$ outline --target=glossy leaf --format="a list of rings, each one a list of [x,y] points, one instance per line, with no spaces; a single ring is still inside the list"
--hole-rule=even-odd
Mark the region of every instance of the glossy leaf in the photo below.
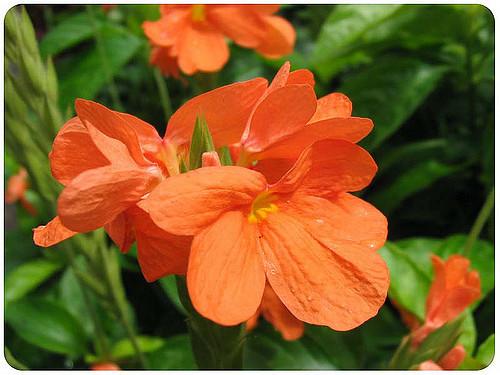
[[[150,369],[161,370],[193,370],[197,369],[195,363],[191,349],[190,340],[188,334],[178,335],[169,337],[165,340],[165,344],[159,349],[147,354]]]
[[[129,339],[123,339],[118,342],[112,347],[111,351],[112,359],[119,360],[135,356],[135,351],[131,342]],[[165,345],[165,340],[162,338],[150,336],[137,336],[137,342],[141,352],[146,353],[153,352],[159,349]]]
[[[49,351],[74,356],[79,356],[86,352],[87,348],[87,340],[86,336],[82,334],[83,330],[78,321],[65,309],[58,303],[44,299],[38,298],[31,298],[17,301],[10,304],[6,307],[5,316],[6,321],[20,337],[32,344]]]
[[[377,60],[377,62],[351,76],[337,89],[348,96],[353,103],[353,115],[372,118],[376,127],[363,143],[368,149],[372,150],[379,146],[386,139],[399,129],[408,118],[436,86],[447,69],[440,66],[430,65],[414,58],[405,58],[393,56]]]
[[[30,292],[35,289],[41,284],[49,278],[62,267],[63,264],[44,259],[38,259],[23,264],[10,272],[5,279],[5,300],[6,304],[10,303],[23,297]]]

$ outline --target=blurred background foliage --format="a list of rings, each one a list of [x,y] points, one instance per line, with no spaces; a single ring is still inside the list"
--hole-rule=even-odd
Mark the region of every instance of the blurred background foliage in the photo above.
[[[99,6],[36,5],[26,7],[33,24],[40,53],[29,28],[17,28],[6,19],[6,82],[5,181],[25,166],[31,178],[26,198],[37,208],[37,216],[30,216],[21,206],[5,205],[5,356],[16,368],[87,368],[93,363],[109,359],[124,368],[195,369],[183,309],[178,300],[174,279],[169,277],[151,284],[145,282],[135,260],[135,251],[122,255],[100,234],[82,236],[54,249],[43,250],[32,245],[32,228],[49,220],[54,213],[54,202],[60,187],[51,178],[46,156],[56,131],[73,113],[74,98],[83,97],[138,116],[152,124],[163,134],[167,120],[159,98],[158,85],[167,84],[174,110],[193,96],[214,87],[259,76],[270,79],[285,59],[272,61],[232,44],[230,61],[220,73],[160,80],[148,62],[150,48],[141,28],[142,21],[159,19],[158,5],[121,5],[106,12]],[[494,219],[489,214],[493,200],[494,168],[494,18],[486,7],[470,5],[283,5],[280,12],[298,31],[295,52],[289,56],[293,69],[306,68],[315,72],[317,97],[336,91],[346,93],[353,102],[354,115],[373,118],[376,128],[361,144],[372,153],[380,168],[374,183],[361,195],[389,216],[389,241],[381,251],[392,273],[389,297],[422,319],[428,290],[433,276],[429,253],[445,257],[454,253],[466,254],[481,277],[483,297],[466,312],[459,339],[469,353],[463,368],[482,368],[492,359],[494,342]],[[309,326],[302,340],[287,342],[264,321],[247,336],[244,363],[248,369],[353,369],[384,368],[407,331],[389,298],[379,314],[362,326],[349,332],[335,332],[326,328]],[[94,267],[99,262],[89,244],[97,244],[110,267]],[[68,254],[67,248],[77,249],[75,257]],[[490,201],[479,215],[489,195]],[[95,337],[98,329],[104,337]]]

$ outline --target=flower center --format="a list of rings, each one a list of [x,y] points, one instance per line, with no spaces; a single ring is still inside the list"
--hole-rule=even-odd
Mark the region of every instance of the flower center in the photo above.
[[[192,5],[192,20],[195,22],[200,22],[205,21],[205,5],[203,4],[194,4],[196,5]]]
[[[251,206],[250,212],[248,216],[248,222],[254,224],[265,220],[270,213],[274,213],[278,211],[278,206],[272,202],[277,200],[277,196],[271,193],[267,192],[263,192],[256,197]]]

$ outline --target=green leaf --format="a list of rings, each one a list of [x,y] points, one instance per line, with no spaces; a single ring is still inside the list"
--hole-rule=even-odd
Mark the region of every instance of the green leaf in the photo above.
[[[361,40],[376,27],[382,24],[389,18],[395,14],[402,5],[339,5],[335,7],[323,25],[315,45],[313,52],[312,62],[319,75],[324,81],[331,77],[346,65],[359,63],[367,60],[369,56],[360,49],[356,49],[356,46],[361,43]]]
[[[7,304],[23,297],[31,291],[33,290],[49,278],[62,267],[63,264],[44,259],[38,259],[22,264],[7,274],[5,281],[5,303]]]
[[[197,369],[192,352],[189,335],[183,334],[166,338],[164,346],[153,352],[147,354],[150,369],[161,370],[193,370]]]
[[[458,339],[458,343],[463,345],[467,353],[472,353],[476,345],[477,336],[477,332],[474,319],[470,309],[467,309],[464,315],[464,319],[462,327],[462,332]]]
[[[123,339],[114,345],[111,350],[111,355],[115,360],[119,360],[135,356],[135,352],[132,344],[129,339]],[[142,353],[146,353],[155,351],[159,349],[165,345],[165,340],[162,338],[150,336],[138,336],[137,339],[138,345]]]
[[[482,343],[478,349],[478,351],[475,358],[480,362],[486,367],[491,363],[494,357],[495,351],[495,336],[496,335],[492,334]]]
[[[393,56],[377,60],[376,64],[371,65],[348,77],[338,90],[346,94],[353,103],[353,113],[357,116],[372,118],[375,125],[373,132],[363,142],[368,149],[374,149],[397,130],[434,89],[447,69],[443,67],[430,65],[416,59]]]
[[[192,170],[201,167],[202,161],[202,153],[209,151],[213,151],[215,150],[213,142],[208,125],[203,115],[196,116],[196,118],[192,136],[189,157],[189,169]]]
[[[386,262],[390,271],[390,277],[391,281],[389,291],[389,297],[397,302],[399,306],[409,311],[422,320],[424,319],[425,313],[425,303],[430,285],[431,279],[419,268],[417,263],[405,252],[393,243],[388,242],[379,252]]]
[[[286,341],[282,339],[281,335],[270,327],[266,329],[259,329],[259,332],[250,333],[247,337],[244,360],[244,369],[262,369],[285,370],[312,370],[327,369],[332,370],[336,369],[335,365],[331,363],[329,359],[317,345],[308,337],[293,341]]]
[[[55,302],[39,298],[31,298],[13,302],[6,307],[5,314],[5,318],[8,323],[20,337],[32,344],[49,351],[78,357],[86,352],[87,339],[82,328],[77,320],[66,310],[62,306]]]
[[[88,99],[93,99],[106,84],[108,75],[115,76],[123,67],[136,53],[141,45],[141,40],[121,27],[106,25],[101,31],[104,48],[106,63],[103,62],[103,59],[96,45],[81,53],[73,55],[59,65],[60,89],[60,95],[61,105],[65,108],[74,102],[75,98],[82,97]]]
[[[462,170],[464,166],[453,166],[445,164],[435,160],[427,160],[417,165],[401,174],[391,183],[386,187],[378,191],[371,195],[370,200],[376,206],[386,214],[390,214],[407,198],[429,187],[435,182],[440,179]]]
[[[79,13],[66,17],[46,34],[40,42],[40,49],[42,56],[55,55],[81,42],[91,38],[94,34],[94,30],[92,22],[91,23],[86,12],[82,13]]]
[[[180,300],[177,290],[176,278],[174,274],[166,277],[159,279],[159,283],[162,288],[165,292],[171,301],[178,310],[180,312],[185,315],[187,315],[187,312]]]
[[[220,157],[221,164],[224,166],[229,166],[233,165],[233,164],[229,149],[227,146],[224,146],[219,149],[218,153]]]

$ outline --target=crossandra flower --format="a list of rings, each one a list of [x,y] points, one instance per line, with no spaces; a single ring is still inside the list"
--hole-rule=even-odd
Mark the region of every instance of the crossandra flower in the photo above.
[[[65,186],[58,200],[57,216],[45,226],[34,229],[34,240],[37,245],[46,247],[54,245],[78,233],[84,233],[103,227],[122,252],[127,252],[133,242],[138,241],[138,260],[146,280],[153,281],[170,273],[185,274],[190,237],[172,235],[158,228],[136,204],[164,179],[179,173],[179,155],[185,151],[191,137],[198,112],[210,107],[218,111],[206,118],[214,123],[213,130],[221,142],[235,139],[234,130],[226,125],[228,119],[236,130],[243,128],[252,108],[265,89],[266,83],[265,79],[254,79],[213,90],[209,96],[202,95],[189,101],[172,116],[169,122],[169,130],[163,139],[159,136],[154,127],[131,115],[112,111],[99,104],[81,99],[76,100],[77,116],[66,123],[59,132],[54,142],[50,157],[52,176]]]
[[[229,38],[242,47],[254,49],[263,56],[270,58],[277,58],[288,54],[292,52],[295,40],[295,32],[292,25],[281,17],[274,15],[279,9],[279,5],[258,4],[252,5],[215,5],[192,4],[188,5],[160,5],[161,17],[159,21],[144,21],[143,28],[153,47],[153,55],[150,61],[161,68],[164,74],[170,74],[175,71],[172,67],[174,60],[184,74],[192,75],[198,71],[207,72],[214,72],[219,70],[227,63],[229,56],[229,49],[225,38]]]
[[[384,243],[387,232],[386,218],[371,205],[348,193],[362,189],[370,183],[377,168],[371,156],[359,146],[344,140],[322,140],[306,148],[291,169],[276,184],[269,184],[262,173],[238,166],[206,167],[164,179],[138,206],[148,212],[155,224],[169,233],[184,236],[194,236],[187,269],[187,286],[192,303],[200,314],[222,325],[234,325],[247,321],[255,314],[261,303],[267,282],[288,310],[298,319],[304,322],[327,326],[337,330],[352,329],[375,315],[385,300],[389,282],[388,269],[376,250]]]
[[[317,100],[314,90],[314,78],[311,72],[305,69],[296,70],[290,73],[290,65],[287,61],[281,68],[254,108],[238,141],[231,145],[232,157],[238,165],[254,168],[264,174],[269,182],[275,182],[290,168],[303,150],[316,141],[324,139],[340,139],[356,143],[369,134],[373,127],[373,123],[369,118],[351,117],[352,104],[346,96],[340,93],[332,93]]]
[[[441,327],[458,316],[470,305],[479,298],[481,294],[479,274],[475,271],[468,271],[471,262],[466,258],[457,254],[453,254],[445,261],[435,255],[432,255],[432,261],[435,272],[434,280],[427,297],[425,321],[420,327],[413,332],[413,344],[418,345],[432,332]]]
[[[19,201],[19,202],[25,210],[33,216],[35,216],[37,212],[36,209],[29,201],[26,197],[26,192],[28,189],[28,174],[25,168],[20,168],[19,172],[8,179],[6,187],[5,202],[11,204]]]

